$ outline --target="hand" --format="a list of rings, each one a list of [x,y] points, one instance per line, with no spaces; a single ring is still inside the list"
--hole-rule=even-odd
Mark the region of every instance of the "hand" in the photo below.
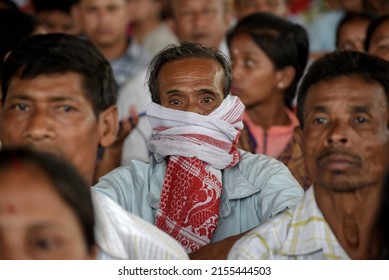
[[[136,107],[132,104],[129,109],[129,112],[127,117],[119,121],[119,128],[116,141],[115,141],[114,145],[118,143],[123,143],[125,139],[132,131],[137,125],[139,120],[139,116]]]
[[[203,247],[197,251],[190,254],[189,255],[190,259],[193,260],[226,260],[229,252],[232,247],[237,240],[245,234],[245,232],[240,234],[232,236],[217,242],[209,244]]]

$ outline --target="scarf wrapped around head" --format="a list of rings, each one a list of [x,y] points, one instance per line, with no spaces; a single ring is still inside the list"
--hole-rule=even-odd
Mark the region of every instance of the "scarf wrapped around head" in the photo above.
[[[188,253],[193,252],[205,245],[209,244],[217,225],[222,187],[221,170],[233,166],[239,162],[239,153],[234,146],[237,142],[243,125],[242,121],[244,105],[237,97],[229,95],[223,101],[221,105],[207,116],[191,112],[180,111],[163,107],[155,103],[151,103],[147,110],[147,115],[150,121],[153,132],[148,144],[149,150],[158,158],[168,158],[168,163],[161,194],[161,199],[155,222],[157,227],[163,230],[173,237],[185,247]]]

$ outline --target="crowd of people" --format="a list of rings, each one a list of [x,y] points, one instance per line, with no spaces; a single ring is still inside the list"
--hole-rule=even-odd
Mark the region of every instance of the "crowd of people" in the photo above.
[[[373,0],[113,0],[40,0],[22,1],[0,0],[0,250],[0,259],[136,259],[141,260],[182,259],[389,259],[389,178],[389,1]]]

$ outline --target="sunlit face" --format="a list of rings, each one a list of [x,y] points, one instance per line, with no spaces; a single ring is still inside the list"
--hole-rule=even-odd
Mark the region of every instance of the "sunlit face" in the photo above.
[[[126,0],[82,0],[79,5],[80,23],[83,31],[90,41],[99,47],[111,46],[122,40],[126,37],[126,31],[129,20],[127,2]]]
[[[77,29],[74,21],[70,14],[60,11],[43,11],[38,14],[38,18],[40,22],[47,31],[47,33],[62,33],[75,35],[79,34]]]
[[[381,24],[375,31],[370,41],[370,46],[368,52],[369,53],[373,55],[377,56],[388,61],[389,61],[389,20],[387,20]]]
[[[32,259],[39,260],[62,259],[91,259],[95,257],[93,252],[88,252],[86,241],[79,221],[74,212],[61,198],[55,190],[53,184],[41,170],[32,164],[18,163],[14,166],[0,170],[0,259]]]
[[[232,70],[233,78],[231,92],[234,95],[238,96],[245,105],[247,109],[254,106],[267,103],[274,99],[277,89],[277,71],[273,63],[265,53],[254,42],[248,34],[238,34],[232,38],[230,46],[230,53],[232,65]]]
[[[80,74],[68,72],[55,75],[41,75],[32,79],[22,80],[18,78],[13,78],[10,84],[0,120],[0,139],[4,147],[25,145],[34,149],[50,152],[66,159],[75,166],[82,175],[89,180],[93,175],[98,146],[101,137],[100,130],[102,119],[96,117],[91,102],[86,96]]]
[[[326,81],[315,85],[309,90],[305,105],[303,116],[304,120],[304,128],[302,132],[302,148],[308,175],[316,185],[334,191],[353,191],[374,184],[379,184],[389,159],[388,106],[383,87],[376,83],[369,83],[352,76],[350,77],[341,77],[331,81]]]
[[[223,102],[223,83],[224,73],[222,67],[214,60],[202,58],[189,58],[168,63],[161,68],[158,77],[158,87],[161,105],[168,108],[183,111],[187,111],[197,113],[203,115],[207,115],[216,109]]]
[[[254,13],[263,12],[271,13],[282,17],[286,15],[288,10],[286,0],[235,0],[235,10],[237,19],[239,20],[244,17]]]
[[[180,41],[188,41],[201,43],[207,46],[218,48],[224,37],[229,25],[229,19],[227,15],[224,0],[172,0],[172,7],[173,15],[175,22],[175,31]]]
[[[366,35],[366,31],[369,24],[369,21],[361,19],[350,21],[344,24],[341,28],[339,32],[338,44],[337,49],[342,51],[347,50],[353,50],[357,51],[364,52],[364,43]]]

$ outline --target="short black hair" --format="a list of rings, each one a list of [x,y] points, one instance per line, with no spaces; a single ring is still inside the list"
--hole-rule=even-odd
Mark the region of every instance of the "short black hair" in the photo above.
[[[37,13],[38,14],[44,11],[61,11],[65,13],[70,14],[71,8],[76,2],[76,0],[31,0],[32,5],[36,14]]]
[[[231,42],[234,37],[239,34],[248,34],[254,42],[269,58],[273,63],[277,70],[283,69],[284,67],[291,66],[294,68],[296,73],[293,82],[287,90],[284,98],[284,102],[287,107],[292,109],[298,83],[304,72],[307,64],[309,53],[309,43],[307,33],[303,27],[273,14],[267,13],[255,13],[241,19],[233,29],[229,31],[227,38],[228,45],[231,46]]]
[[[115,105],[117,99],[116,86],[110,64],[94,46],[89,42],[72,35],[62,34],[47,34],[32,36],[22,41],[12,52],[6,60],[4,64],[4,68],[2,85],[3,95],[3,105],[6,99],[8,88],[11,82],[12,78],[17,77],[23,79],[32,79],[40,75],[60,74],[70,72],[74,72],[81,75],[87,98],[91,101],[96,117],[103,111],[111,106]]]
[[[63,201],[71,208],[77,218],[82,229],[88,251],[90,252],[95,244],[94,227],[94,214],[90,188],[84,179],[72,165],[53,155],[41,152],[34,151],[22,148],[4,149],[0,151],[0,169],[6,169],[16,162],[32,164],[42,170],[43,173],[47,175],[55,190]]]
[[[339,39],[341,28],[346,24],[350,22],[362,20],[364,20],[370,23],[376,18],[377,18],[377,15],[371,12],[367,11],[354,11],[352,12],[348,12],[344,15],[340,21],[337,26],[336,33],[336,46],[338,49],[339,45]]]
[[[304,129],[304,112],[305,102],[310,89],[315,85],[324,82],[332,81],[341,77],[354,77],[368,83],[375,83],[381,85],[384,89],[389,109],[389,62],[377,57],[368,54],[355,51],[336,51],[316,60],[309,68],[303,79],[298,92],[297,115],[301,128]]]
[[[389,14],[387,15],[381,16],[375,19],[369,24],[366,34],[365,42],[364,47],[365,51],[368,52],[370,47],[372,38],[376,30],[384,23],[388,20],[389,20]]]
[[[223,93],[225,98],[230,92],[232,75],[231,77],[231,67],[228,60],[221,52],[214,48],[208,47],[198,43],[190,42],[182,42],[180,46],[174,45],[170,45],[158,53],[152,60],[149,66],[148,73],[148,85],[152,101],[156,103],[160,104],[160,99],[158,89],[158,76],[161,68],[165,65],[172,62],[184,60],[192,58],[204,58],[213,60],[219,64],[223,70],[224,74],[223,85]]]

